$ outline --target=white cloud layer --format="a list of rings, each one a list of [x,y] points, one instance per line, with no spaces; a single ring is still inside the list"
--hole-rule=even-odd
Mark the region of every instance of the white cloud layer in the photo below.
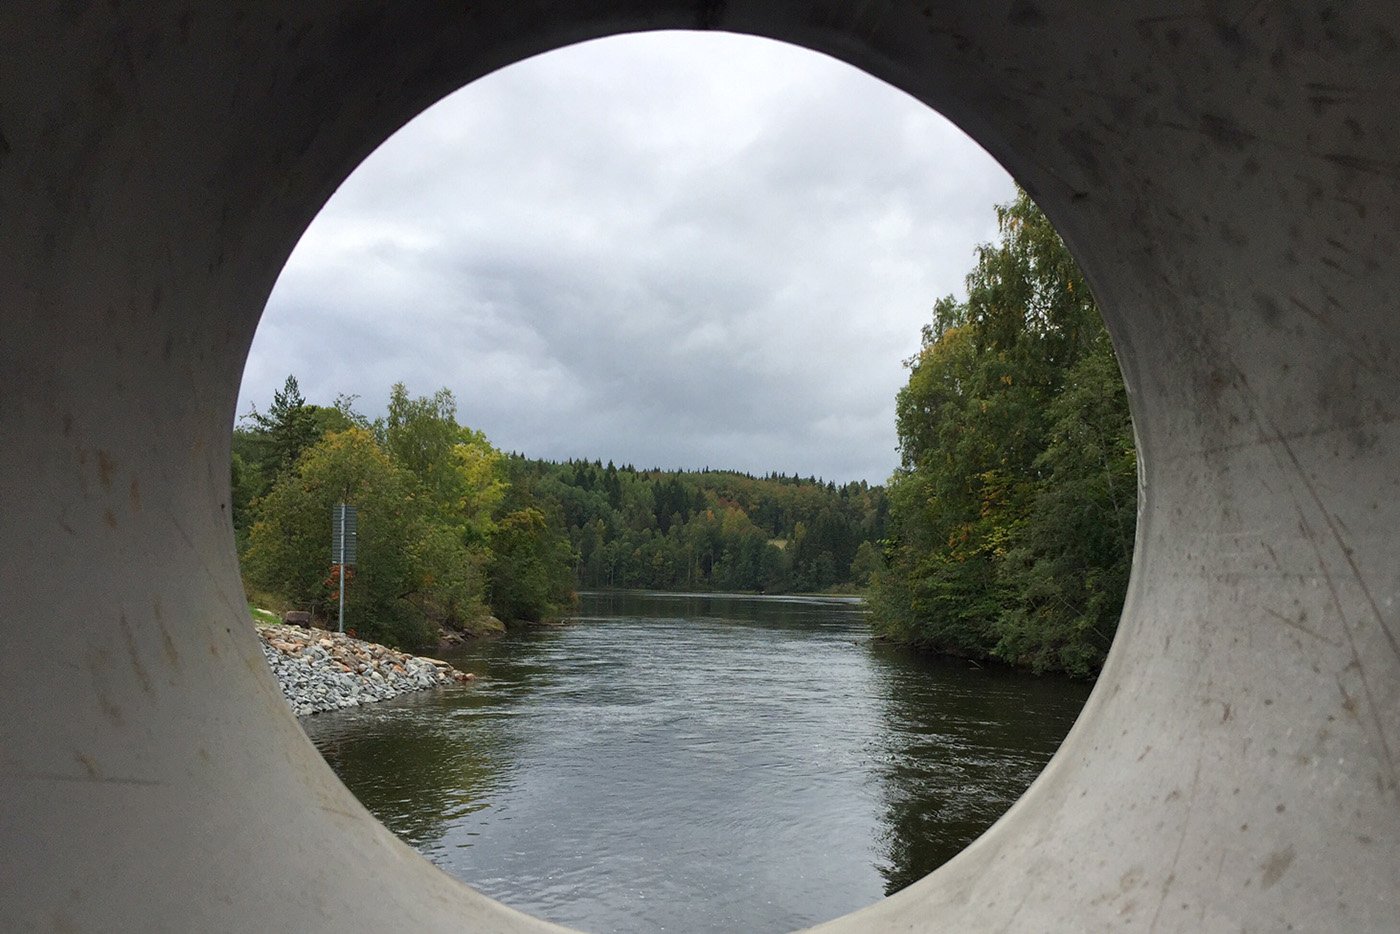
[[[547,458],[587,457],[645,466],[731,468],[883,482],[896,464],[893,401],[935,298],[961,291],[974,246],[995,234],[993,205],[1013,196],[1012,181],[990,157],[937,114],[884,84],[827,57],[764,40],[714,34],[661,33],[600,40],[551,53],[485,77],[429,109],[376,151],[332,198],[296,248],[272,295],[245,371],[239,411],[266,404],[289,372],[297,375],[307,399],[328,404],[339,392],[358,394],[367,415],[379,414],[391,383],[402,379],[416,395],[447,385],[459,399],[459,418],[507,449]]]

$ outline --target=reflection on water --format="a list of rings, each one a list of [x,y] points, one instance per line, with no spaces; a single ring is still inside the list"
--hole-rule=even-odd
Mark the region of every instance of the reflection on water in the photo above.
[[[934,661],[870,641],[859,603],[849,600],[646,594],[586,594],[578,624],[478,644],[452,660],[480,676],[477,683],[303,720],[307,732],[352,791],[388,826],[444,870],[517,908],[589,931],[784,931],[836,917],[913,882],[952,856],[1004,811],[1048,760],[1088,694],[1084,685]]]
[[[955,855],[997,819],[1044,768],[1088,697],[1088,686],[1054,679],[1040,679],[1001,670],[975,670],[961,662],[920,658],[905,648],[876,644],[871,654],[884,673],[880,681],[885,697],[887,761],[880,773],[887,841],[880,870],[886,881],[886,895],[913,883]]]
[[[449,827],[463,827],[473,821],[472,815],[490,806],[492,799],[508,790],[512,780],[510,748],[514,740],[509,730],[498,730],[489,720],[473,718],[474,699],[455,689],[401,697],[364,708],[303,719],[303,727],[359,800],[406,842],[428,855],[436,851]],[[471,733],[471,741],[463,741],[464,732]]]

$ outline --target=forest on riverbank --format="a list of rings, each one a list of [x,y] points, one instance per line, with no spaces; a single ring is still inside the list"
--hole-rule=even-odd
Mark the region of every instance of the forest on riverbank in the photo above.
[[[998,207],[999,240],[979,247],[964,301],[939,300],[896,404],[901,463],[890,482],[886,569],[877,575],[870,599],[879,634],[939,652],[1088,677],[1100,669],[1116,628],[1130,572],[1135,531],[1137,479],[1134,439],[1124,384],[1098,309],[1079,269],[1046,217],[1023,191],[1013,202]]]
[[[253,410],[233,433],[231,466],[233,523],[246,589],[258,602],[306,610],[323,619],[334,618],[341,583],[331,555],[331,508],[343,501],[359,510],[358,562],[345,573],[346,624],[367,639],[402,647],[420,647],[437,642],[441,628],[475,634],[500,626],[491,617],[509,621],[543,621],[567,611],[574,602],[573,552],[552,518],[552,504],[536,500],[528,483],[512,483],[511,462],[480,433],[457,423],[455,398],[445,388],[431,396],[411,397],[403,383],[391,388],[386,415],[372,421],[355,410],[355,399],[341,396],[330,406],[307,403],[294,376],[289,376],[266,411]]]
[[[332,507],[343,500],[359,511],[359,561],[346,575],[347,621],[362,635],[395,645],[420,646],[435,641],[441,628],[475,634],[494,626],[492,616],[508,623],[545,621],[569,611],[576,587],[773,592],[851,590],[866,586],[880,565],[887,507],[882,487],[774,474],[762,478],[730,471],[645,469],[583,460],[554,463],[501,452],[481,433],[458,423],[456,401],[449,390],[414,398],[402,383],[391,388],[385,416],[372,421],[355,410],[356,400],[342,396],[329,405],[309,404],[290,375],[266,411],[252,411],[234,432],[232,456],[233,521],[247,589],[262,602],[310,610],[324,620],[334,616],[340,581],[330,561]]]

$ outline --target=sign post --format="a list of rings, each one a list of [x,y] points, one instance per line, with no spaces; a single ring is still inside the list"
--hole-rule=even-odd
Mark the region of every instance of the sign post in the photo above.
[[[338,631],[344,634],[345,567],[356,563],[357,539],[357,519],[356,508],[342,502],[332,507],[332,540],[333,562],[338,568],[339,590],[339,604]]]

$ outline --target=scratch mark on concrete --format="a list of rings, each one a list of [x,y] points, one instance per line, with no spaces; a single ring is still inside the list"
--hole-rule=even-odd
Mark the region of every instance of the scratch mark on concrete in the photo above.
[[[1350,715],[1355,716],[1357,706],[1355,701],[1346,689],[1341,680],[1340,675],[1336,679],[1338,689],[1343,699],[1342,704],[1342,708]]]
[[[110,491],[112,486],[112,479],[115,468],[115,464],[105,450],[97,450],[99,480],[105,490]]]
[[[1400,784],[1400,774],[1386,733],[1388,720],[1382,716],[1343,603],[1325,556],[1303,508],[1296,495],[1290,493],[1305,538],[1326,583],[1352,658],[1349,666],[1356,669],[1380,746],[1383,763],[1390,775],[1392,789]],[[1274,451],[1282,450],[1296,475],[1306,490],[1313,505],[1321,514],[1370,606],[1396,657],[1400,659],[1400,646],[1380,613],[1379,608],[1353,558],[1352,551],[1343,538],[1336,522],[1295,451],[1259,402],[1242,371],[1233,366],[1237,377],[1236,385],[1249,403],[1252,413],[1269,432],[1276,444],[1271,446]]]
[[[193,540],[173,513],[167,509],[165,516],[200,563],[201,568],[212,584],[221,601],[228,609],[242,613],[247,611],[234,601],[223,587],[219,577],[206,559],[202,550],[198,548]]]
[[[1347,356],[1364,369],[1389,378],[1394,376],[1393,369],[1388,369],[1377,360],[1372,359],[1367,348],[1357,344],[1352,333],[1340,327],[1329,317],[1320,313],[1294,295],[1289,295],[1289,302],[1316,324],[1320,329],[1346,346]]]
[[[154,780],[126,777],[79,775],[69,775],[60,773],[25,771],[4,773],[4,777],[28,781],[35,781],[106,784],[145,787],[164,787],[165,782]]]
[[[1279,438],[1279,442],[1320,513],[1362,593],[1365,597],[1375,619],[1385,636],[1394,655],[1400,660],[1400,644],[1388,624],[1368,586],[1364,575],[1356,563],[1352,549],[1343,538],[1336,519],[1327,508],[1291,446],[1286,440]]]
[[[1331,152],[1329,153],[1312,153],[1316,156],[1336,165],[1389,179],[1400,179],[1400,163],[1367,158],[1347,153]]]
[[[153,602],[153,615],[161,634],[163,649],[166,659],[173,669],[179,669],[179,655],[176,645],[164,620],[161,600],[157,597]]]
[[[143,692],[149,695],[153,693],[153,686],[149,675],[141,661],[136,640],[133,632],[125,613],[119,615],[119,625],[132,667]]]
[[[100,771],[97,767],[95,761],[90,757],[80,752],[76,752],[74,757],[84,768],[87,775],[90,779],[96,780],[102,777]]]
[[[1292,619],[1266,606],[1262,606],[1259,608],[1284,625],[1303,633],[1317,640],[1329,645],[1340,648],[1341,642],[1322,635],[1303,625],[1298,621]]]
[[[1024,930],[1024,925],[1017,923],[1017,919],[1021,911],[1030,897],[1032,890],[1030,886],[1022,886],[1022,894],[1015,906],[1006,916],[1007,921],[997,930],[1001,932],[1018,931]]]
[[[1220,454],[1252,447],[1269,446],[1281,440],[1301,440],[1346,433],[1362,429],[1387,426],[1400,421],[1400,414],[1384,414],[1361,419],[1339,421],[1322,428],[1289,432],[1274,431],[1261,433],[1257,439],[1204,446],[1173,455],[1166,455],[1159,459],[1163,463],[1173,463],[1203,454]]]
[[[1314,551],[1317,561],[1327,585],[1333,605],[1342,623],[1342,630],[1346,637],[1352,658],[1348,666],[1356,669],[1377,733],[1384,763],[1390,773],[1393,785],[1400,776],[1385,732],[1386,722],[1382,717],[1369,682],[1358,648],[1334,581],[1311,529],[1299,508],[1300,520],[1303,524],[1308,542]],[[1347,697],[1345,690],[1342,694]]]
[[[319,807],[324,812],[337,815],[355,821],[359,821],[361,817],[348,811],[324,804]]]
[[[1185,814],[1181,823],[1181,830],[1167,877],[1163,882],[1161,896],[1148,931],[1155,931],[1176,876],[1175,871],[1182,855],[1199,786],[1200,777],[1203,765],[1200,752],[1198,748],[1195,768],[1192,781],[1185,805]]]

